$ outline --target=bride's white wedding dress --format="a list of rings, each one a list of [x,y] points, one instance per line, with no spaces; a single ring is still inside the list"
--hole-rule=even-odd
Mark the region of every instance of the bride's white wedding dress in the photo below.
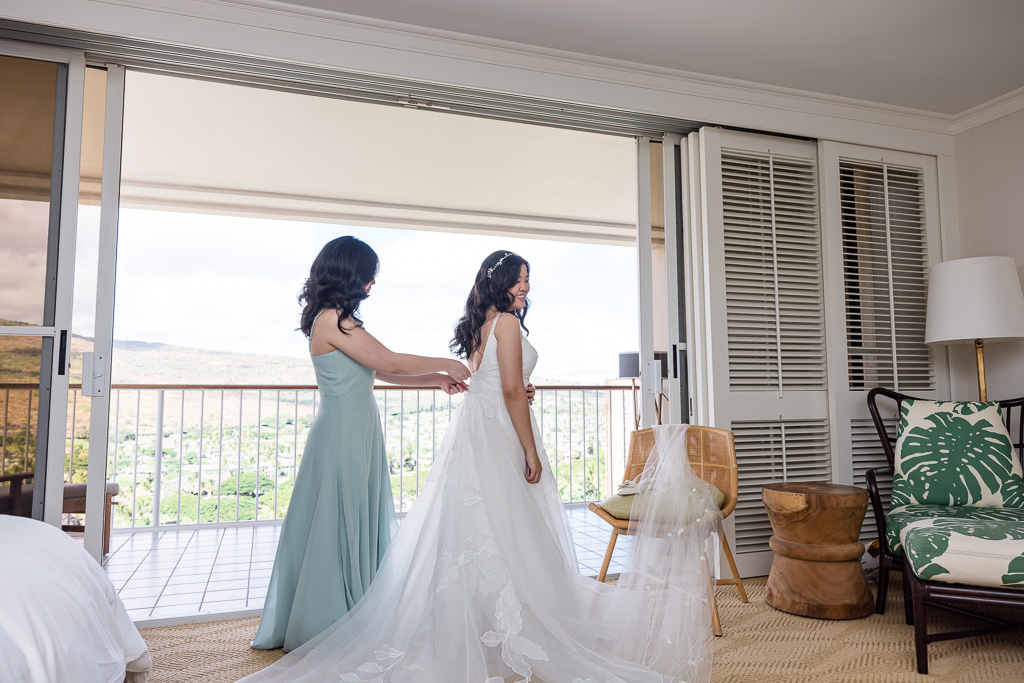
[[[619,585],[604,584],[579,574],[569,525],[546,455],[541,451],[544,468],[539,484],[525,481],[525,455],[503,400],[492,324],[479,369],[472,376],[470,389],[449,427],[422,491],[391,543],[371,587],[354,609],[317,637],[245,682],[322,681],[401,683],[499,683],[527,681],[549,683],[657,683],[710,680],[711,638],[708,598],[714,533],[720,520],[711,492],[689,469],[682,445],[682,427],[658,433],[656,447],[639,486],[648,493],[634,505],[661,511],[661,524],[641,524],[630,571],[620,577]],[[537,362],[536,350],[523,338],[524,383]],[[541,449],[541,435],[531,415],[535,441]],[[689,495],[689,506],[676,504]]]

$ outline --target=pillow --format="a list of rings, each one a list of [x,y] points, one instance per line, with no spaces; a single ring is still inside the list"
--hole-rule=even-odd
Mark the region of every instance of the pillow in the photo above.
[[[985,507],[1024,507],[1024,472],[1015,454],[997,402],[970,402],[930,401],[907,399],[902,403],[898,438],[896,444],[891,509],[912,504]]]
[[[701,496],[681,496],[656,507],[655,514],[666,521],[678,522],[681,514],[686,521],[692,521],[704,511],[700,508]],[[643,504],[638,501],[644,501],[649,494],[640,492],[633,495],[624,495],[616,494],[609,497],[598,505],[616,519],[625,520],[632,519],[631,514],[635,504],[639,510]],[[716,487],[705,483],[710,490],[715,503],[720,510],[725,500],[724,494]]]

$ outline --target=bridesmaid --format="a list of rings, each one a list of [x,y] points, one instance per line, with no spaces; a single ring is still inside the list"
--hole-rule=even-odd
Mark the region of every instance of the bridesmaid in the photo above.
[[[321,398],[320,408],[310,429],[282,530],[260,625],[251,647],[258,649],[296,649],[328,627],[354,606],[369,586],[397,525],[381,424],[373,390],[374,378],[401,385],[436,385],[449,394],[465,391],[469,370],[459,361],[391,352],[366,331],[357,313],[361,301],[368,297],[380,264],[376,253],[361,240],[347,236],[331,240],[316,257],[299,299],[304,305],[299,329],[307,336]]]

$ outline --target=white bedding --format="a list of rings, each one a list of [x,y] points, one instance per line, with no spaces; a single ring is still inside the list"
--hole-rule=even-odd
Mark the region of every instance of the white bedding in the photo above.
[[[98,563],[67,535],[53,526],[29,519],[2,515],[0,519],[0,682],[24,683],[144,683],[153,667],[148,649],[127,613],[113,586]]]

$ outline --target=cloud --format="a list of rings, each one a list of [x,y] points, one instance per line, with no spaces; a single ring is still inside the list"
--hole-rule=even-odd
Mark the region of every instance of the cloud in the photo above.
[[[395,351],[447,357],[447,345],[482,259],[496,249],[512,249],[531,261],[532,307],[526,321],[541,358],[538,377],[594,382],[616,374],[617,352],[637,347],[635,252],[631,248],[447,233],[438,233],[134,210],[123,210],[120,219],[115,324],[116,339],[156,342],[242,352],[303,357],[308,353],[305,338],[296,330],[300,309],[296,297],[317,253],[328,240],[347,233],[359,237],[375,248],[382,262],[376,285],[359,311],[369,331]]]
[[[0,318],[42,326],[46,281],[46,272],[49,226],[49,203],[23,200],[0,199]]]

